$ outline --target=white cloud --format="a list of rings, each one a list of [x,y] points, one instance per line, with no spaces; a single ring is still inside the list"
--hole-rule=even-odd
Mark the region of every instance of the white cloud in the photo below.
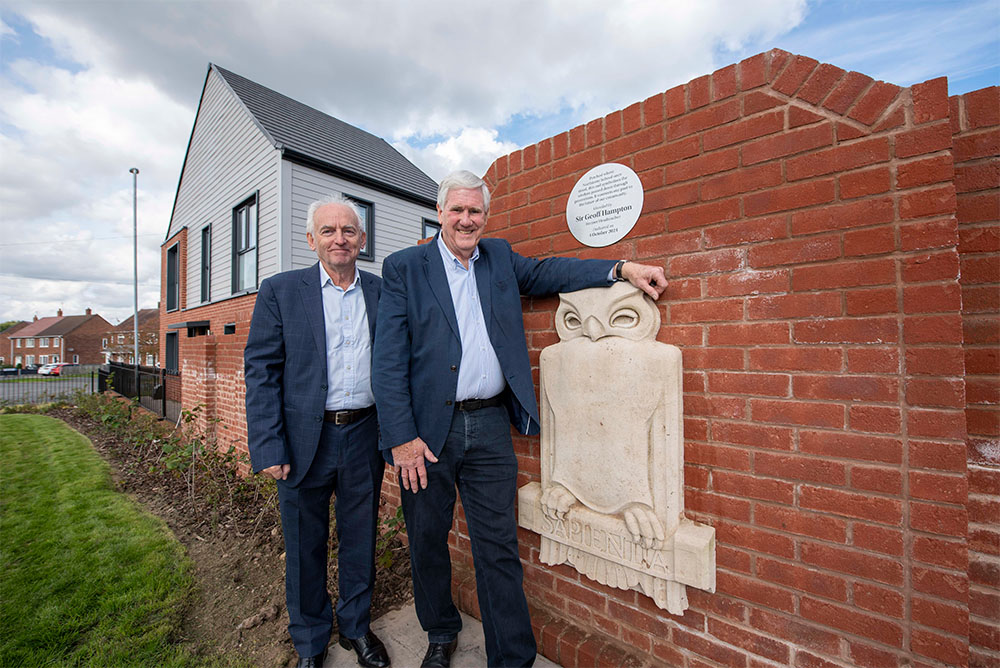
[[[398,141],[393,144],[402,154],[415,163],[421,165],[425,172],[437,181],[452,171],[458,169],[466,169],[477,174],[483,174],[497,157],[511,152],[519,148],[516,144],[498,140],[498,130],[486,128],[464,128],[459,134],[442,141],[418,148]]]

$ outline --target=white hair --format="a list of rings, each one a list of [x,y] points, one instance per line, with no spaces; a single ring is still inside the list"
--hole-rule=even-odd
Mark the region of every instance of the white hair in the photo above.
[[[330,195],[321,198],[311,203],[307,211],[306,230],[307,234],[315,234],[315,214],[318,209],[327,205],[336,205],[344,207],[352,214],[360,231],[364,231],[362,228],[362,217],[356,205],[351,201],[339,195]]]
[[[471,189],[480,188],[483,196],[484,211],[488,213],[490,201],[490,192],[484,181],[479,177],[472,173],[466,170],[457,170],[446,176],[441,182],[438,189],[437,204],[443,211],[449,192],[453,189]]]

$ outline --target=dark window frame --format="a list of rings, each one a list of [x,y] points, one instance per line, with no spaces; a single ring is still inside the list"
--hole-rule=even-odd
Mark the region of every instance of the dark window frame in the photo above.
[[[421,237],[423,240],[434,236],[442,229],[439,221],[426,218],[422,218]],[[429,229],[435,231],[431,234],[427,234]]]
[[[179,371],[179,338],[177,332],[167,332],[165,340],[165,352],[166,354],[165,369],[169,371]]]
[[[166,312],[171,312],[179,310],[180,306],[180,243],[176,242],[168,248],[166,254],[166,287],[165,298]]]
[[[201,229],[201,264],[200,268],[201,276],[201,285],[200,290],[201,302],[204,303],[211,301],[211,265],[212,225],[208,224]]]
[[[259,283],[259,237],[260,205],[259,190],[243,200],[232,209],[232,248],[231,259],[232,271],[231,294],[237,294],[247,293],[257,290]],[[254,255],[252,284],[248,284],[246,280],[241,281],[240,264],[241,258],[251,253]],[[249,232],[250,217],[248,216],[241,221],[239,213],[244,210],[248,211],[252,205],[254,217],[252,236]],[[241,230],[241,222],[244,223]]]
[[[375,215],[375,203],[343,192],[343,197],[364,211],[366,219],[363,223],[364,230],[366,237],[366,244],[359,253],[358,260],[374,261],[375,257],[375,227],[374,223]]]

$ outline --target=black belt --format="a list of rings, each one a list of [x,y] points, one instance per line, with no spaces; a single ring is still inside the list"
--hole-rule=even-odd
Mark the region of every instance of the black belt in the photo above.
[[[485,408],[501,406],[503,403],[502,394],[486,399],[470,399],[456,402],[455,404],[458,410],[467,411],[473,411]]]
[[[324,421],[333,423],[337,425],[347,425],[359,420],[375,412],[375,404],[365,408],[354,410],[342,410],[334,411],[326,410],[324,413]]]

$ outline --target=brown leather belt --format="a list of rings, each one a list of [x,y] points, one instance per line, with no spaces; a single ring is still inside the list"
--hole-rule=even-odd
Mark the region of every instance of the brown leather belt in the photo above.
[[[326,410],[324,413],[324,421],[333,423],[337,425],[346,425],[357,421],[375,412],[375,404],[365,408],[354,410],[342,410],[334,411]]]
[[[502,394],[486,399],[470,399],[456,402],[456,406],[458,410],[467,411],[473,411],[485,408],[500,406],[502,405]]]

